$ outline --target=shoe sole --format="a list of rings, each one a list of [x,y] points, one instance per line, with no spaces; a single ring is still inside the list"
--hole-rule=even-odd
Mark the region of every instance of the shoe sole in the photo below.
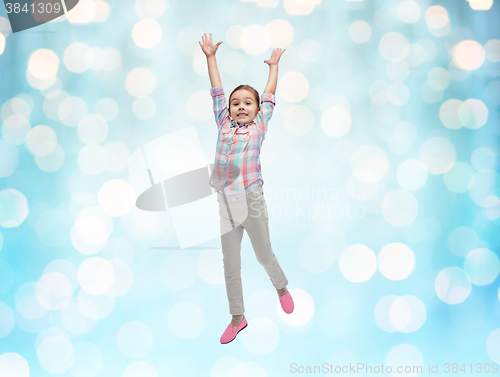
[[[248,326],[248,322],[245,326],[238,331],[233,339],[226,343],[220,343],[223,344],[229,344],[231,342],[236,339],[237,334],[247,327]]]
[[[293,313],[293,312],[295,308],[296,307],[293,308],[291,312],[289,312],[285,311],[283,307],[281,307],[284,313],[289,314]]]

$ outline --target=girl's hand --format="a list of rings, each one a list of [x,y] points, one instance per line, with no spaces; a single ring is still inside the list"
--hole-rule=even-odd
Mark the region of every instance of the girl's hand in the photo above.
[[[202,35],[203,46],[199,41],[199,43],[203,51],[207,57],[208,57],[215,54],[220,44],[224,42],[220,41],[215,45],[213,44],[212,35],[210,32],[210,39],[207,38],[207,37],[205,33],[203,37]]]
[[[281,49],[277,48],[277,49],[273,51],[270,59],[264,61],[264,63],[266,63],[270,65],[268,66],[274,65],[278,65],[280,58],[283,53],[286,49]]]

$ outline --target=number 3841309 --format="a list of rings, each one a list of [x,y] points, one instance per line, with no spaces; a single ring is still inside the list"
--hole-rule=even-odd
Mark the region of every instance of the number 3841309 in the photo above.
[[[21,7],[21,3],[5,3],[6,7],[7,13],[19,13],[23,12],[27,13],[31,11],[31,13],[59,13],[61,10],[61,4],[57,3],[52,4],[51,2],[47,2],[46,4],[42,2],[39,2],[35,5],[33,2],[29,7],[26,3]]]

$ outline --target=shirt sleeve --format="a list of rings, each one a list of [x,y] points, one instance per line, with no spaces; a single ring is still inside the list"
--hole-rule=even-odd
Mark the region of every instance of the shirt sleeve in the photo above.
[[[263,133],[267,133],[267,127],[268,123],[272,116],[275,104],[275,95],[271,93],[263,93],[261,97],[261,108],[256,118],[256,122],[258,126],[259,131]]]
[[[213,101],[213,108],[216,122],[219,130],[230,125],[231,121],[229,117],[229,111],[228,111],[225,99],[225,95],[223,87],[210,88],[210,91]]]

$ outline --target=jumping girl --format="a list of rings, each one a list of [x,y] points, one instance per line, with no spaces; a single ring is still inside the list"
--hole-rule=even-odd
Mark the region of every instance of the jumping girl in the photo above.
[[[285,50],[277,49],[273,51],[270,59],[264,61],[270,68],[268,81],[259,105],[259,93],[253,88],[247,85],[241,85],[235,88],[229,98],[229,110],[227,107],[215,55],[221,41],[214,46],[211,32],[209,40],[205,34],[200,45],[207,58],[215,118],[218,128],[218,136],[214,167],[210,179],[210,185],[217,190],[217,199],[219,203],[221,238],[226,289],[232,320],[220,338],[222,345],[231,342],[241,330],[248,326],[244,314],[244,309],[241,276],[241,242],[244,230],[246,230],[259,263],[264,267],[278,293],[282,309],[288,314],[293,312],[294,304],[291,296],[286,287],[288,282],[271,247],[267,208],[262,187],[263,183],[260,164],[260,151],[275,104],[275,93],[277,84],[279,59]]]

